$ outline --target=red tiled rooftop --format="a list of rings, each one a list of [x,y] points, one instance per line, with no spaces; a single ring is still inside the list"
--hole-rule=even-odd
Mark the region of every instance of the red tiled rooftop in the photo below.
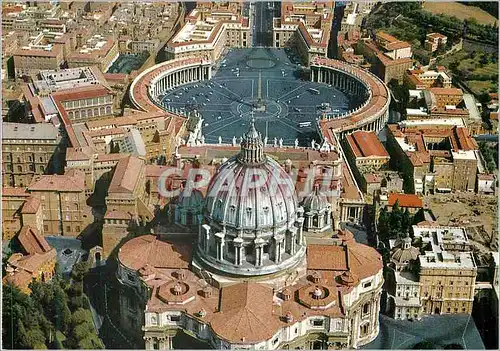
[[[399,207],[406,208],[423,208],[423,202],[421,198],[414,194],[408,194],[390,193],[388,199],[388,206],[394,206],[397,201],[399,205]]]
[[[190,264],[192,253],[192,245],[185,243],[181,244],[161,240],[153,235],[144,235],[132,239],[127,242],[119,249],[118,258],[121,264],[132,270],[138,270],[147,265],[158,268],[168,268],[177,269],[181,268],[188,269]]]
[[[356,131],[347,136],[347,140],[350,147],[356,157],[369,157],[373,156],[384,157],[389,157],[389,155],[380,141],[377,136],[375,132],[367,131]]]

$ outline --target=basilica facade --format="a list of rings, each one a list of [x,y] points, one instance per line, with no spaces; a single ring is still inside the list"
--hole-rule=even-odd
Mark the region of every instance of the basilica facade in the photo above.
[[[383,281],[381,256],[372,248],[356,242],[351,232],[333,228],[331,202],[317,184],[307,196],[298,199],[295,185],[286,169],[265,153],[261,135],[252,124],[242,139],[240,153],[225,161],[217,170],[205,192],[186,186],[174,204],[172,213],[174,224],[188,228],[185,235],[145,235],[131,239],[120,248],[117,255],[118,265],[116,276],[120,284],[120,315],[123,328],[141,335],[146,349],[193,348],[189,341],[201,343],[207,348],[296,349],[325,349],[356,348],[372,341],[379,333],[378,315]]]

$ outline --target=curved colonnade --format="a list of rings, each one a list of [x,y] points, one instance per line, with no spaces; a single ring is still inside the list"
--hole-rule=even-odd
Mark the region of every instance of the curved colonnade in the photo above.
[[[320,83],[331,84],[336,87],[349,93],[357,95],[362,94],[366,95],[366,101],[360,106],[342,115],[333,115],[327,116],[319,121],[319,127],[324,137],[332,141],[335,139],[333,133],[337,134],[341,140],[348,134],[356,130],[365,130],[378,132],[383,129],[389,118],[389,113],[390,95],[387,86],[377,77],[371,73],[360,68],[337,60],[322,58],[315,58],[311,64],[311,80]]]
[[[336,60],[316,57],[311,63],[311,81],[328,84],[354,95],[365,95],[365,101],[359,107],[341,115],[327,114],[318,122],[320,131],[324,138],[333,143],[335,139],[334,134],[338,135],[339,139],[343,139],[348,134],[356,130],[366,130],[378,132],[384,127],[388,120],[389,114],[390,95],[387,86],[375,75],[358,67]],[[149,68],[140,74],[132,83],[130,89],[130,98],[134,106],[138,109],[145,112],[157,112],[172,113],[172,111],[166,111],[159,99],[167,90],[197,81],[210,80],[212,76],[212,61],[198,58],[187,58],[166,61]],[[178,111],[173,114],[184,116],[184,112]]]
[[[159,97],[168,90],[188,83],[211,79],[212,71],[212,62],[207,60],[196,58],[188,58],[186,59],[178,59],[166,61],[151,67],[137,76],[131,85],[130,90],[130,98],[135,107],[140,110],[146,112],[167,112],[162,106]]]

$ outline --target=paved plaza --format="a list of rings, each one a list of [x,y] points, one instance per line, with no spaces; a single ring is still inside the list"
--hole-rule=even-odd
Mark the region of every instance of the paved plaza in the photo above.
[[[246,130],[252,117],[256,119],[256,127],[268,140],[268,144],[274,144],[274,138],[283,138],[283,145],[294,145],[296,138],[301,146],[310,145],[312,139],[319,141],[317,130],[317,120],[323,112],[344,113],[360,103],[359,97],[350,96],[331,86],[307,81],[297,58],[284,49],[273,49],[255,48],[253,49],[231,49],[221,60],[211,82],[192,83],[167,92],[163,99],[163,104],[167,109],[184,110],[195,108],[202,114],[203,122],[202,132],[207,143],[219,143],[219,136],[223,143],[233,143],[233,137],[239,138]],[[260,110],[258,106],[265,106]]]
[[[380,317],[380,331],[376,339],[370,343],[360,348],[363,349],[412,349],[415,344],[424,341],[429,341],[435,345],[438,349],[450,344],[460,344],[466,349],[485,349],[484,345],[472,317],[468,315],[455,314],[434,316],[425,316],[421,321],[404,321],[396,320],[381,314]]]

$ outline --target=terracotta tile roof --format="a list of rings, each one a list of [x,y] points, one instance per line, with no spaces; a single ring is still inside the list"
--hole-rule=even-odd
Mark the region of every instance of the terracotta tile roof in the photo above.
[[[495,176],[492,174],[478,174],[478,179],[481,180],[490,180],[490,181],[495,179]]]
[[[51,95],[61,101],[78,100],[91,98],[98,97],[103,97],[111,94],[111,91],[99,83],[98,85],[85,86],[68,90],[61,90],[56,92]]]
[[[310,244],[307,248],[307,254],[308,270],[313,271],[327,271],[331,272],[336,276],[348,271],[355,275],[360,279],[363,279],[374,275],[381,271],[383,265],[381,255],[374,249],[366,245],[358,243],[354,240],[352,233],[348,232],[349,235],[340,235],[339,238],[342,238],[342,245],[328,245]]]
[[[380,31],[376,33],[377,40],[379,38],[389,42],[395,42],[399,41],[398,39],[391,35],[381,31]]]
[[[232,343],[252,342],[256,342],[270,339],[275,333],[279,325],[279,321],[272,316],[273,304],[273,293],[272,289],[260,284],[246,282],[222,288],[220,302],[220,312],[214,315],[211,324],[213,331],[219,336]]]
[[[403,208],[423,208],[423,202],[421,198],[414,194],[408,194],[390,193],[388,199],[388,206],[389,206],[393,207],[397,200],[399,205],[399,206]]]
[[[51,260],[55,260],[57,254],[55,248],[51,248],[50,250],[41,254],[37,253],[32,254],[25,256],[22,255],[18,256],[12,255],[10,259],[9,257],[8,264],[15,267],[18,269],[22,269],[30,273],[34,273],[39,271],[42,265]]]
[[[14,197],[18,197],[20,196],[24,197],[28,197],[31,195],[27,192],[27,188],[21,187],[1,187],[2,197],[10,197],[10,196]]]
[[[124,73],[104,73],[103,75],[107,82],[115,82],[126,83],[126,82],[128,79],[129,75]]]
[[[29,226],[23,226],[17,237],[17,239],[25,253],[29,255],[37,253],[42,254],[47,252],[51,250],[52,248],[45,239],[36,229]]]
[[[428,89],[435,95],[452,95],[463,96],[463,92],[462,89],[456,88],[443,88],[436,87]]]
[[[381,183],[382,179],[381,178],[378,174],[372,173],[368,173],[370,174],[365,174],[364,176],[366,183],[370,184],[375,183]]]
[[[177,243],[160,240],[155,235],[144,235],[132,239],[127,242],[119,249],[118,258],[120,263],[133,270],[138,270],[147,265],[158,268],[187,269],[191,260],[193,247],[192,243]]]
[[[146,165],[146,177],[156,178],[160,177],[162,173],[169,169],[174,170],[178,169],[176,168],[178,167],[170,166],[165,166],[159,165],[150,164]]]
[[[396,50],[406,48],[411,48],[411,45],[408,43],[403,41],[399,41],[397,42],[393,42],[386,45],[386,48],[389,50]]]
[[[427,34],[428,39],[429,38],[436,39],[440,39],[447,38],[446,36],[440,33],[431,33]]]
[[[356,157],[368,157],[372,156],[385,157],[389,157],[389,155],[380,141],[377,136],[375,132],[361,131],[355,131],[347,136],[347,140],[351,149]]]
[[[32,196],[31,195],[24,203],[21,212],[23,214],[32,214],[37,213],[40,207],[41,203],[39,198]]]
[[[9,283],[17,287],[22,288],[27,288],[28,286],[31,282],[33,278],[32,274],[24,270],[19,270],[21,271],[14,272],[13,274],[9,274],[5,275],[3,279],[2,278],[4,284]]]
[[[115,154],[98,154],[97,158],[96,158],[95,162],[99,163],[102,162],[111,162],[118,161],[125,158],[127,158],[131,155],[128,153],[117,153]]]
[[[307,254],[308,270],[323,270],[340,271],[344,271],[348,269],[347,262],[347,258],[346,251],[344,246],[324,245],[315,244],[307,245]]]
[[[66,161],[79,161],[88,160],[92,158],[94,152],[91,147],[83,147],[81,148],[67,148],[66,151]]]
[[[35,176],[27,190],[31,192],[34,191],[47,191],[70,192],[80,192],[85,190],[84,183],[84,176],[55,175],[43,175],[39,176]]]
[[[89,137],[93,138],[107,136],[114,135],[118,135],[127,133],[127,129],[119,127],[121,128],[106,128],[89,131],[86,133],[90,136]]]
[[[105,215],[104,218],[105,219],[124,219],[128,220],[132,219],[132,215],[130,213],[122,212],[124,211],[112,210],[107,210]]]
[[[137,188],[141,172],[145,169],[145,163],[142,159],[132,156],[128,156],[128,157],[120,159],[117,164],[110,185],[108,189],[108,193],[121,193],[126,192],[133,193]]]

